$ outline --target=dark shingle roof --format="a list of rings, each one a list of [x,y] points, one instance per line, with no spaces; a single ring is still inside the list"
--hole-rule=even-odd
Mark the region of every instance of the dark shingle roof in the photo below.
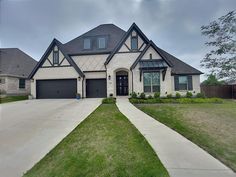
[[[125,31],[113,24],[102,24],[85,33],[78,37],[68,42],[63,45],[64,50],[70,55],[77,54],[96,53],[108,53],[112,51],[114,51],[113,50],[121,39],[125,33]],[[107,36],[108,38],[108,45],[106,49],[102,50],[95,47],[94,47],[96,44],[95,36],[96,38],[98,36]],[[95,38],[94,39],[92,42],[92,50],[83,50],[83,39],[87,37]]]
[[[202,72],[189,65],[177,58],[160,48],[156,46],[157,49],[165,58],[167,60],[171,63],[172,63],[173,67],[172,65],[172,74],[194,74],[198,75],[199,74],[203,74]]]
[[[31,72],[38,62],[34,60],[34,59],[19,49],[17,48],[1,48],[0,51],[0,74],[3,75],[13,75],[21,77],[28,77]]]

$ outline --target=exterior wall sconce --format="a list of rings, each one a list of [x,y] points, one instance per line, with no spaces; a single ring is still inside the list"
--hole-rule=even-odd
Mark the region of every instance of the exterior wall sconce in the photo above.
[[[111,80],[111,76],[109,74],[108,79]]]
[[[78,78],[78,81],[82,80],[81,79],[80,75]]]
[[[31,82],[34,82],[34,79],[31,79]]]

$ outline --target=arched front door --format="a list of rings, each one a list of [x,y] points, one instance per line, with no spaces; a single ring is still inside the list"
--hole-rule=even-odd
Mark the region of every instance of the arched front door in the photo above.
[[[128,95],[128,72],[124,71],[120,71],[116,72],[116,92],[117,96],[123,96]]]

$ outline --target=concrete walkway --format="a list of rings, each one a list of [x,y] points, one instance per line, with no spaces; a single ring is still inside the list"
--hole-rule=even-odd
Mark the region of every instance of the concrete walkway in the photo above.
[[[130,103],[127,98],[117,98],[117,105],[119,109],[130,121],[141,133],[145,137],[159,157],[163,164],[165,166],[171,177],[235,177],[236,175],[233,171],[199,147],[188,140],[176,132],[164,125],[154,119],[138,109]]]
[[[82,121],[101,104],[101,99],[86,99],[82,100],[68,99],[55,99],[53,100],[31,100],[2,104],[0,106],[0,177],[19,177],[41,159],[77,126]]]

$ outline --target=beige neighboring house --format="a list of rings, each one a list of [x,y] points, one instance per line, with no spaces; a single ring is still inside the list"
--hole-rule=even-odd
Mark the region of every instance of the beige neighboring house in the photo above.
[[[157,46],[150,40],[146,36],[134,22],[126,32],[113,24],[102,24],[74,39],[64,44],[54,39],[29,77],[32,79],[31,86],[31,94],[36,98],[74,98],[77,93],[86,98],[117,96],[128,95],[133,92],[140,93],[144,92],[148,95],[152,95],[156,92],[160,92],[161,96],[165,96],[168,94],[174,94],[178,92],[185,95],[188,90],[194,94],[200,93],[200,76],[201,72],[173,56]]]
[[[37,62],[31,57],[19,49],[17,48],[0,48],[0,91],[1,95],[26,95],[30,94],[30,81],[28,78],[34,67],[36,66]]]

